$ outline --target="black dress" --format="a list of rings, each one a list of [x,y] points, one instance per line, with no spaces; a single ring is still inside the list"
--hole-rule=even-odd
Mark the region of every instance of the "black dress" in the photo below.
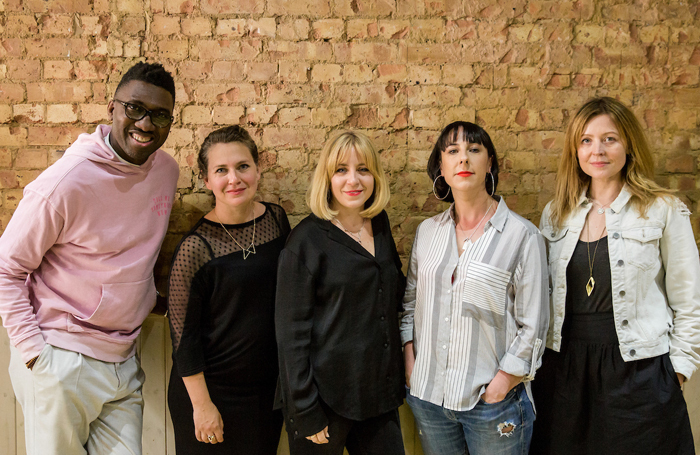
[[[277,261],[290,229],[286,214],[280,206],[266,203],[266,211],[254,221],[225,227],[243,247],[250,245],[254,230],[255,253],[244,258],[241,249],[218,223],[202,218],[183,239],[175,252],[169,280],[168,308],[173,346],[173,367],[169,383],[168,402],[173,422],[177,454],[272,455],[276,453],[282,424],[281,412],[273,410],[274,393],[278,374],[277,356],[274,328],[274,309]],[[211,398],[221,415],[224,425],[224,443],[210,444],[198,442],[195,437],[192,404],[181,377],[203,372]]]
[[[585,287],[590,275],[588,256],[594,254],[595,243],[578,242],[567,268],[567,291],[565,315],[560,353],[547,348],[543,358],[543,363],[532,385],[532,389],[537,412],[530,452],[533,455],[574,455],[579,454],[602,455],[683,455],[695,453],[686,405],[668,353],[657,357],[628,362],[622,360],[613,316],[610,265],[607,238],[600,239],[593,265],[595,284],[592,294],[587,297]]]

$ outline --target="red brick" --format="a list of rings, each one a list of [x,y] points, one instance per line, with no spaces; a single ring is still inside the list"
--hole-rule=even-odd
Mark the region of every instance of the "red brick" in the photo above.
[[[342,16],[352,16],[356,15],[361,16],[376,16],[378,17],[390,15],[396,11],[395,1],[369,0],[333,0],[335,13]]]
[[[15,80],[37,80],[41,78],[41,64],[39,60],[6,60],[7,74],[7,78]]]
[[[79,80],[86,80],[95,79],[104,80],[110,72],[110,68],[105,60],[94,60],[90,61],[80,61],[76,62],[74,73],[76,78]]]
[[[17,174],[16,171],[10,170],[0,170],[0,189],[17,188],[19,187],[19,182],[17,178]],[[13,207],[16,208],[16,205]]]
[[[0,147],[5,146],[22,146],[27,144],[27,129],[20,127],[8,127],[0,126]]]
[[[315,21],[312,25],[312,32],[314,39],[340,39],[344,33],[345,23],[342,19],[325,19],[323,20]]]
[[[49,79],[71,79],[75,77],[73,69],[73,62],[66,60],[60,60],[56,61],[44,61],[44,78]]]
[[[351,42],[347,43],[338,43],[333,46],[335,57],[338,62],[361,62],[380,63],[398,61],[400,57],[398,46],[392,44],[378,43]]]
[[[378,65],[377,70],[378,76],[377,81],[382,82],[404,82],[407,78],[407,70],[406,65],[396,64],[387,64],[385,65]]]
[[[194,95],[195,101],[206,103],[218,102],[225,103],[244,103],[258,102],[262,101],[261,93],[256,88],[253,84],[239,84],[199,84],[195,90]]]
[[[87,56],[89,52],[89,48],[88,41],[84,39],[50,38],[41,38],[43,39],[26,40],[25,44],[27,52],[27,56],[31,58],[39,58],[46,57],[53,58],[57,57],[70,58],[78,58]]]
[[[44,106],[36,104],[21,104],[13,106],[13,121],[20,123],[40,123],[44,121]]]
[[[263,146],[267,148],[269,147],[280,148],[310,147],[315,148],[319,147],[325,140],[325,129],[307,128],[297,129],[289,128],[266,127],[263,132]]]
[[[277,30],[277,36],[282,40],[288,40],[292,41],[301,40],[306,40],[309,36],[310,28],[309,21],[303,18],[289,18],[283,16]]]
[[[336,64],[315,64],[311,70],[311,79],[315,82],[341,82],[343,79],[343,66]]]
[[[456,63],[461,61],[461,45],[457,43],[452,44],[439,44],[409,45],[408,48],[408,63]]]
[[[91,13],[92,11],[90,0],[45,0],[46,10],[52,13],[72,14],[73,13]]]
[[[181,26],[182,33],[187,36],[193,36],[197,37],[204,36],[212,36],[212,24],[208,18],[201,17],[203,18],[183,18]]]
[[[5,23],[5,34],[9,36],[20,37],[29,37],[38,34],[38,27],[36,18],[32,15],[7,15]]]
[[[234,61],[215,61],[212,66],[211,72],[213,80],[223,80],[239,82],[244,80],[246,72],[245,67],[245,63]]]
[[[282,16],[284,15],[299,16],[325,17],[329,15],[330,11],[330,0],[296,0],[291,2],[287,0],[267,0],[267,6],[266,13],[273,16],[277,15]]]
[[[162,58],[166,59],[179,60],[185,60],[188,56],[188,40],[163,40],[158,43],[159,55]]]
[[[84,104],[80,106],[80,120],[84,123],[105,123],[109,122],[107,105],[99,104]]]
[[[40,21],[41,27],[41,33],[45,35],[60,35],[69,36],[73,35],[74,30],[73,23],[73,17],[69,15],[59,15],[49,14],[42,16]]]
[[[24,94],[25,94],[23,85],[19,84],[7,83],[0,83],[0,102],[19,102],[24,100]]]
[[[245,106],[214,106],[213,115],[213,121],[215,124],[228,125],[232,125],[241,123],[241,119],[245,119]]]
[[[52,83],[27,83],[27,100],[30,102],[85,102],[91,94],[91,84],[87,82],[56,82]]]
[[[200,7],[203,13],[211,15],[228,14],[258,14],[262,13],[265,6],[264,2],[256,0],[242,0],[238,1],[220,0],[201,0]],[[288,14],[286,11],[280,15]]]
[[[0,123],[6,124],[11,122],[13,118],[12,110],[12,106],[3,104],[0,104]],[[0,161],[2,159],[1,155],[0,157]],[[0,155],[2,151],[0,149]]]
[[[27,144],[36,146],[53,145],[67,146],[73,143],[79,135],[85,132],[85,129],[80,127],[38,127],[29,127],[26,140]]]
[[[15,57],[22,57],[22,46],[23,40],[16,38],[11,38],[0,41],[0,58]]]
[[[246,25],[247,21],[244,19],[218,19],[216,26],[216,34],[219,35],[229,37],[242,37],[246,35],[247,31]]]
[[[126,35],[142,35],[146,28],[145,18],[141,16],[124,16],[119,27],[119,32]],[[159,28],[153,33],[158,35]]]
[[[248,64],[247,75],[249,81],[273,81],[277,79],[278,69],[277,63],[257,62],[252,62]]]
[[[281,61],[279,64],[279,76],[281,82],[306,82],[308,79],[308,73],[310,69],[309,65],[303,62]]]
[[[0,168],[8,168],[12,167],[12,150],[7,148],[0,148]]]
[[[176,34],[180,32],[180,18],[176,17],[160,15],[156,15],[153,19],[151,26],[151,31],[156,35],[171,35]]]
[[[82,33],[87,35],[100,36],[104,38],[109,36],[111,21],[111,15],[107,14],[99,16],[82,16],[81,19]]]
[[[48,165],[48,156],[46,150],[28,149],[20,149],[17,153],[14,165],[14,169],[35,169],[44,170]]]

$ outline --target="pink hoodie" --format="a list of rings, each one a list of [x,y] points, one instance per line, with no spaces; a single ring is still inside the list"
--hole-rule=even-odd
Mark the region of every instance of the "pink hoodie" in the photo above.
[[[155,304],[156,293],[153,276],[153,268],[167,228],[178,176],[178,164],[165,151],[157,150],[142,166],[133,166],[122,162],[103,140],[111,128],[101,124],[93,134],[82,134],[60,159],[25,188],[23,198],[0,239],[0,315],[13,345],[17,347],[25,362],[38,355],[46,343],[108,362],[122,362],[133,355],[141,324]]]

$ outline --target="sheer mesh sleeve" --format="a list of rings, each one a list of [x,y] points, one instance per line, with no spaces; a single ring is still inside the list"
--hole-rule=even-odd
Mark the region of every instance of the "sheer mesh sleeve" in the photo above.
[[[173,350],[177,353],[183,332],[190,299],[192,280],[202,266],[212,259],[212,254],[209,246],[205,240],[196,234],[191,234],[182,240],[174,256],[168,283],[168,311],[170,323]]]

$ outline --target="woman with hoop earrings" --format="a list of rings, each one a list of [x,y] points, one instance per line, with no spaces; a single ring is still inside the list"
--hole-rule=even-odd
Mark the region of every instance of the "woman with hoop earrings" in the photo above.
[[[498,182],[498,163],[495,149],[489,136],[480,126],[466,122],[456,122],[447,126],[438,138],[428,162],[428,173],[433,182],[434,197],[454,203],[446,211],[421,223],[417,230],[410,260],[401,329],[408,391],[407,399],[416,419],[424,452],[428,455],[446,455],[527,454],[534,420],[529,383],[533,378],[544,349],[543,341],[548,325],[548,293],[545,245],[542,236],[533,224],[509,210],[502,197],[495,195]]]

